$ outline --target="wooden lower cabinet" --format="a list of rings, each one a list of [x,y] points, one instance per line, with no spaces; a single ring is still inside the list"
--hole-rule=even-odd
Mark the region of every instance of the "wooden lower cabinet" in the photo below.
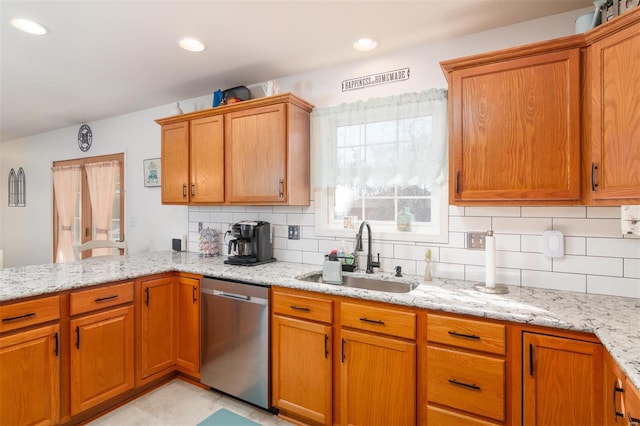
[[[50,325],[0,338],[0,425],[47,425],[56,424],[59,419],[60,374],[59,343],[59,325]]]
[[[71,414],[72,416],[120,394],[134,387],[134,336],[133,321],[134,309],[131,305],[90,314],[75,318],[70,321],[71,340],[70,368],[71,386]]]
[[[598,426],[603,424],[602,410],[602,346],[598,343],[527,332],[523,332],[523,400],[523,425],[555,425]]]
[[[603,375],[604,376],[603,387],[604,420],[603,425],[608,426],[623,426],[628,424],[625,418],[624,395],[625,375],[608,353],[605,353],[603,367],[604,368]]]
[[[340,393],[341,415],[340,424],[344,425],[391,426],[395,425],[402,426],[416,424],[416,344],[413,342],[343,329],[341,333],[341,347],[342,345],[340,380]]]
[[[476,418],[457,412],[429,405],[427,408],[427,424],[435,426],[495,426],[500,424]]]
[[[174,366],[176,361],[175,324],[176,302],[174,276],[143,280],[140,284],[140,320],[141,326],[138,352],[139,356],[138,384],[142,383],[147,379],[154,379],[156,374],[163,374]]]
[[[200,294],[199,279],[178,276],[176,280],[177,302],[176,341],[176,362],[179,370],[193,376],[199,377],[200,363]]]
[[[624,404],[623,404],[625,415],[626,420],[630,426],[640,426],[640,392],[626,377],[624,388],[625,389],[624,396]]]
[[[275,315],[272,321],[272,395],[273,405],[279,408],[284,415],[303,419],[313,424],[331,425],[332,419],[332,327],[328,325]]]

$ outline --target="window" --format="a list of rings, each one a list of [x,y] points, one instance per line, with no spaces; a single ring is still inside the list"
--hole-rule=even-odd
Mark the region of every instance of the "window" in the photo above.
[[[94,220],[94,215],[91,208],[89,185],[85,166],[114,161],[119,162],[119,171],[115,176],[114,190],[112,194],[113,200],[113,206],[111,210],[111,216],[107,231],[107,239],[114,241],[124,240],[124,153],[70,160],[53,162],[53,168],[80,168],[80,183],[76,186],[77,194],[73,197],[74,203],[73,211],[68,226],[63,226],[56,205],[56,197],[54,192],[54,239],[53,244],[54,262],[58,257],[59,233],[71,230],[71,245],[78,245],[93,239],[99,239],[98,234],[105,232],[101,229],[96,227]],[[63,261],[67,261],[72,256],[67,249],[66,257]],[[90,250],[84,254],[90,254]]]
[[[316,208],[316,234],[325,236],[352,237],[354,228],[364,219],[371,223],[378,238],[396,240],[446,242],[448,237],[446,169],[447,162],[446,113],[446,90],[431,90],[423,92],[398,95],[330,108],[315,108],[312,118],[313,167]]]

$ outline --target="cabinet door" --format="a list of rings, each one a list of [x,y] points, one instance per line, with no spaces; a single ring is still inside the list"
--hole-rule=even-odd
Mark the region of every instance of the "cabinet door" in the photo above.
[[[346,330],[342,330],[342,338],[340,399],[341,425],[378,425],[383,426],[416,424],[416,344],[404,341]]]
[[[626,420],[630,426],[635,426],[640,425],[640,393],[627,377],[625,380],[624,390],[624,408],[626,415]]]
[[[453,71],[450,80],[450,198],[451,204],[479,201],[528,203],[555,201],[576,201],[580,199],[580,58],[578,49],[573,49],[500,62]]]
[[[582,426],[589,425],[596,426],[602,424],[602,346],[594,343],[525,332],[523,338],[523,417],[525,425],[571,425]]]
[[[589,48],[589,58],[591,77],[591,102],[586,106],[592,108],[590,133],[591,137],[591,163],[592,170],[587,173],[589,179],[587,186],[590,190],[591,199],[596,203],[617,200],[619,204],[640,204],[640,113],[640,44],[640,23],[635,25],[598,41]]]
[[[177,355],[177,365],[187,372],[193,375],[198,375],[200,364],[200,303],[199,280],[190,278],[178,277],[177,282],[177,347],[176,351]]]
[[[173,277],[142,281],[141,332],[141,342],[140,359],[141,363],[140,374],[141,380],[175,365],[176,359],[175,351],[176,347],[175,340],[175,324],[176,302]]]
[[[224,148],[223,115],[198,119],[190,121],[190,204],[224,202]]]
[[[41,425],[56,424],[59,418],[60,368],[59,353],[59,325],[53,325],[19,333],[11,336],[0,338],[0,425]]]
[[[161,177],[162,203],[175,204],[185,204],[188,202],[189,164],[189,128],[188,121],[162,126],[161,131]]]
[[[331,358],[332,328],[327,325],[274,315],[272,323],[272,404],[284,412],[314,423],[328,425],[332,423],[332,363]]]
[[[71,340],[71,415],[77,414],[134,387],[134,360],[133,347],[134,343],[133,320],[133,306],[127,306],[81,317],[70,320]]]
[[[235,203],[248,202],[285,202],[287,197],[286,190],[286,156],[287,148],[286,131],[286,105],[279,104],[225,114],[225,162],[226,168],[225,177],[227,201]]]

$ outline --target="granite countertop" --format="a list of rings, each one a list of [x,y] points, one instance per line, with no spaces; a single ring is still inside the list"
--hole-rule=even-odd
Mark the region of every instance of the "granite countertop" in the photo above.
[[[511,286],[507,295],[484,294],[473,289],[473,282],[435,278],[427,284],[419,276],[406,276],[399,280],[420,284],[410,293],[386,293],[304,281],[296,278],[321,271],[321,266],[283,262],[276,262],[253,267],[232,266],[223,263],[224,257],[202,258],[195,253],[177,253],[168,251],[118,257],[92,258],[78,262],[28,266],[0,270],[0,300],[2,304],[24,298],[77,289],[93,285],[136,278],[142,276],[172,271],[185,272],[264,285],[272,285],[383,302],[508,321],[593,333],[597,336],[635,386],[640,389],[640,299]],[[378,279],[397,280],[391,273],[375,273]]]

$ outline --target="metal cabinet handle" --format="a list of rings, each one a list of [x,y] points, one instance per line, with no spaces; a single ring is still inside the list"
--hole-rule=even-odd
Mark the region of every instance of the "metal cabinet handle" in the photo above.
[[[533,365],[534,359],[533,361],[534,355],[534,351],[533,346],[531,343],[529,346],[529,356],[530,360],[529,367],[529,372],[530,376],[533,376],[534,374],[534,363]]]
[[[620,417],[624,418],[624,413],[620,412],[617,411],[616,402],[616,395],[619,391],[619,393],[623,393],[624,392],[623,388],[618,387],[617,384],[617,380],[615,380],[613,386],[613,394],[612,392],[613,402],[614,420],[614,422],[616,418]]]
[[[145,305],[148,306],[149,306],[149,289],[147,286],[145,289]]]
[[[21,315],[12,317],[3,318],[2,321],[4,323],[14,321],[22,320],[37,316],[36,315],[36,313],[29,313]]]
[[[279,184],[279,198],[283,198],[284,194],[284,179],[280,179]]]
[[[456,193],[459,194],[461,193],[460,173],[460,171],[458,168],[456,171],[456,179],[455,183]]]
[[[328,336],[329,335],[325,334],[324,345],[324,353],[326,360],[328,357],[329,352],[328,349]]]
[[[343,364],[345,361],[345,340],[346,339],[342,338],[341,345],[341,360]]]
[[[311,312],[311,309],[308,307],[302,307],[294,305],[290,305],[290,308],[296,310],[308,312]]]
[[[458,381],[455,379],[448,379],[448,382],[453,385],[461,386],[469,389],[478,390],[478,391],[481,390],[481,387],[474,384],[470,384]]]
[[[94,301],[94,302],[99,303],[104,302],[110,300],[117,299],[118,297],[118,295],[113,295],[109,296],[100,298],[96,298]]]
[[[192,295],[192,300],[194,304],[197,303],[197,297],[196,292],[197,294],[197,290],[196,286],[193,286]]]
[[[57,331],[54,335],[54,340],[55,344],[54,349],[54,353],[56,357],[59,355],[59,336]]]
[[[185,184],[183,184],[183,198],[186,198],[187,194],[187,185]]]
[[[596,191],[596,189],[598,185],[596,182],[597,172],[598,167],[595,162],[592,162],[591,173],[591,187],[592,191]]]
[[[372,320],[365,317],[359,318],[360,320],[360,321],[377,324],[380,325],[385,325],[384,321],[380,320]]]
[[[76,342],[75,346],[77,350],[78,349],[80,348],[80,331],[79,327],[76,327],[75,331],[76,333]]]
[[[194,197],[195,197],[195,184],[192,183],[191,186],[191,196]]]
[[[448,334],[454,337],[467,338],[467,339],[480,340],[480,337],[476,335],[459,333],[454,331],[448,331]]]

